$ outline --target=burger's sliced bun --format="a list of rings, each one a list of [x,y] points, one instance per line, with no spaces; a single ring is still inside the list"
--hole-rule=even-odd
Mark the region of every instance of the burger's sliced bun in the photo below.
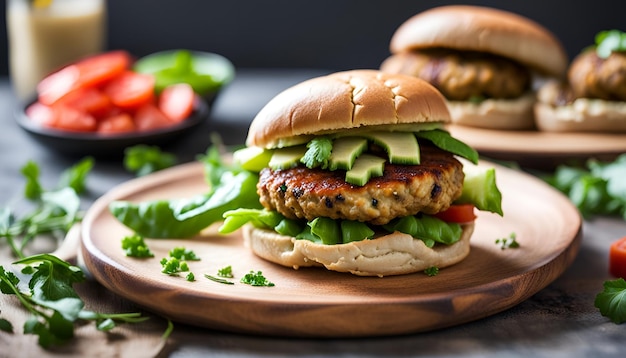
[[[626,102],[584,98],[575,99],[571,104],[557,106],[553,104],[560,91],[560,84],[554,81],[549,81],[538,92],[538,101],[534,107],[534,113],[537,129],[549,132],[626,132]]]
[[[281,235],[269,230],[259,229],[247,224],[243,229],[244,244],[250,248],[256,255],[271,262],[296,269],[301,267],[322,266],[331,271],[347,272],[360,276],[382,276],[399,275],[420,272],[430,267],[445,268],[461,261],[470,253],[470,238],[474,229],[474,223],[462,225],[463,230],[461,239],[457,243],[450,245],[436,245],[432,248],[428,248],[421,240],[415,239],[409,235],[397,232],[371,240],[358,241],[346,244],[332,245],[317,244],[307,240],[297,240],[293,237]]]
[[[281,92],[263,107],[251,123],[246,143],[247,145],[268,148],[278,147],[281,142],[297,141],[298,137],[357,128],[404,124],[450,122],[450,117],[444,98],[439,91],[427,82],[409,75],[383,73],[377,70],[351,70],[314,78],[300,83]]]
[[[563,46],[554,34],[539,24],[525,17],[509,12],[491,8],[475,6],[452,5],[434,8],[415,15],[402,24],[393,35],[390,44],[390,51],[394,54],[419,49],[440,47],[491,53],[512,59],[546,74],[559,77],[564,75],[568,64],[568,58]]]
[[[467,126],[484,128],[502,130],[526,130],[535,128],[535,123],[533,111],[535,100],[535,96],[532,92],[515,99],[487,99],[477,103],[462,101],[449,101],[448,105],[451,115],[452,123]]]

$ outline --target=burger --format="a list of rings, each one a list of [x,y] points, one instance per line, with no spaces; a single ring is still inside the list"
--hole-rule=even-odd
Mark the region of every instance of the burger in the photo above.
[[[447,98],[453,123],[468,126],[505,130],[534,129],[533,108],[536,98],[532,87],[547,78],[562,78],[565,73],[568,59],[563,47],[556,37],[544,27],[529,19],[513,13],[486,7],[452,5],[433,8],[411,17],[396,30],[390,41],[390,56],[384,60],[380,67],[384,72],[409,74],[420,78],[434,85]]]
[[[242,227],[245,245],[261,258],[288,267],[322,266],[329,270],[364,276],[388,276],[440,269],[458,263],[468,255],[476,216],[474,210],[487,210],[501,214],[501,194],[496,185],[494,168],[483,170],[477,165],[478,153],[450,135],[442,126],[451,120],[444,98],[431,84],[412,76],[384,73],[377,70],[351,70],[309,79],[281,92],[262,108],[250,125],[245,147],[233,153],[234,162],[246,170],[258,172],[257,192],[263,209],[239,209],[226,212],[220,231],[226,234]],[[464,168],[469,166],[475,169],[470,176]]]
[[[626,132],[626,33],[616,30],[598,32],[595,38],[595,44],[585,49],[575,57],[570,66],[565,81],[548,81],[538,92],[538,102],[535,107],[535,117],[538,129],[543,131],[560,132]]]

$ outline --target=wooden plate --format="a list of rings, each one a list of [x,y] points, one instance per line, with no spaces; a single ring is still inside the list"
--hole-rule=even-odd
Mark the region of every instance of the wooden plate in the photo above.
[[[626,135],[622,134],[600,133],[562,133],[531,131],[515,131],[495,130],[455,125],[447,126],[451,134],[476,149],[483,156],[495,159],[518,162],[520,165],[532,168],[547,169],[552,169],[559,164],[575,161],[583,161],[589,158],[595,158],[601,160],[612,160],[626,151]]]
[[[82,257],[87,268],[101,284],[116,293],[172,320],[219,330],[269,335],[313,337],[354,337],[401,334],[431,330],[456,325],[498,313],[523,301],[555,280],[573,261],[579,249],[582,221],[577,211],[565,197],[534,177],[502,167],[497,168],[497,177],[503,196],[504,217],[481,212],[478,217],[470,254],[465,260],[430,277],[422,273],[381,278],[361,277],[314,268],[290,269],[267,262],[251,254],[243,245],[240,235],[221,236],[214,234],[215,228],[209,228],[196,238],[184,240],[147,239],[147,243],[156,256],[151,259],[126,258],[121,248],[121,238],[131,232],[109,213],[107,207],[111,201],[120,199],[135,201],[193,196],[206,190],[201,163],[191,163],[132,180],[117,187],[96,201],[86,214],[82,228]],[[196,278],[195,283],[161,273],[160,261],[176,245],[192,249],[202,260],[188,263]],[[260,270],[266,278],[275,283],[275,287],[255,287],[239,283],[239,279],[251,270]],[[214,275],[226,265],[232,265],[236,284],[227,285],[205,279],[204,274]],[[508,236],[514,232],[521,247],[517,249],[501,249],[494,240]]]

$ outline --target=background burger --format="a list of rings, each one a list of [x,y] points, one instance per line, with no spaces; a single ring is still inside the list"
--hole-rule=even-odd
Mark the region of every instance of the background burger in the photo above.
[[[626,33],[616,30],[599,32],[596,37],[594,46],[584,49],[572,62],[568,71],[567,80],[563,82],[551,81],[542,86],[538,93],[538,102],[535,107],[535,115],[538,129],[545,131],[562,132],[572,131],[599,132],[626,132]]]
[[[402,73],[417,76],[434,85],[448,99],[453,123],[486,128],[503,129],[529,129],[534,127],[533,108],[535,97],[533,86],[537,79],[544,77],[562,77],[565,73],[568,59],[563,47],[554,35],[545,28],[529,19],[509,12],[490,8],[473,6],[442,6],[425,11],[410,18],[397,29],[390,42],[391,55],[381,65],[381,70],[391,73]]]
[[[469,254],[469,240],[473,231],[476,207],[501,214],[501,195],[496,186],[494,168],[467,174],[462,161],[478,161],[477,153],[441,128],[450,119],[444,98],[433,86],[412,76],[387,74],[374,70],[353,70],[307,80],[280,93],[259,112],[250,125],[246,148],[233,153],[235,161],[245,169],[259,172],[257,190],[263,209],[242,209],[226,212],[221,232],[232,232],[243,225],[245,244],[260,257],[287,267],[323,266],[331,270],[367,276],[382,276],[412,273],[431,268],[442,268],[459,262]]]

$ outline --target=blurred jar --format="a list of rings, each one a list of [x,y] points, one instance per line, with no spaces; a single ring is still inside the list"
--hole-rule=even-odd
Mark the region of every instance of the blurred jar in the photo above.
[[[105,48],[107,24],[106,0],[7,0],[6,6],[7,28],[9,47],[9,65],[11,82],[16,95],[22,101],[34,98],[37,83],[47,75],[63,66],[86,56],[102,52]]]

